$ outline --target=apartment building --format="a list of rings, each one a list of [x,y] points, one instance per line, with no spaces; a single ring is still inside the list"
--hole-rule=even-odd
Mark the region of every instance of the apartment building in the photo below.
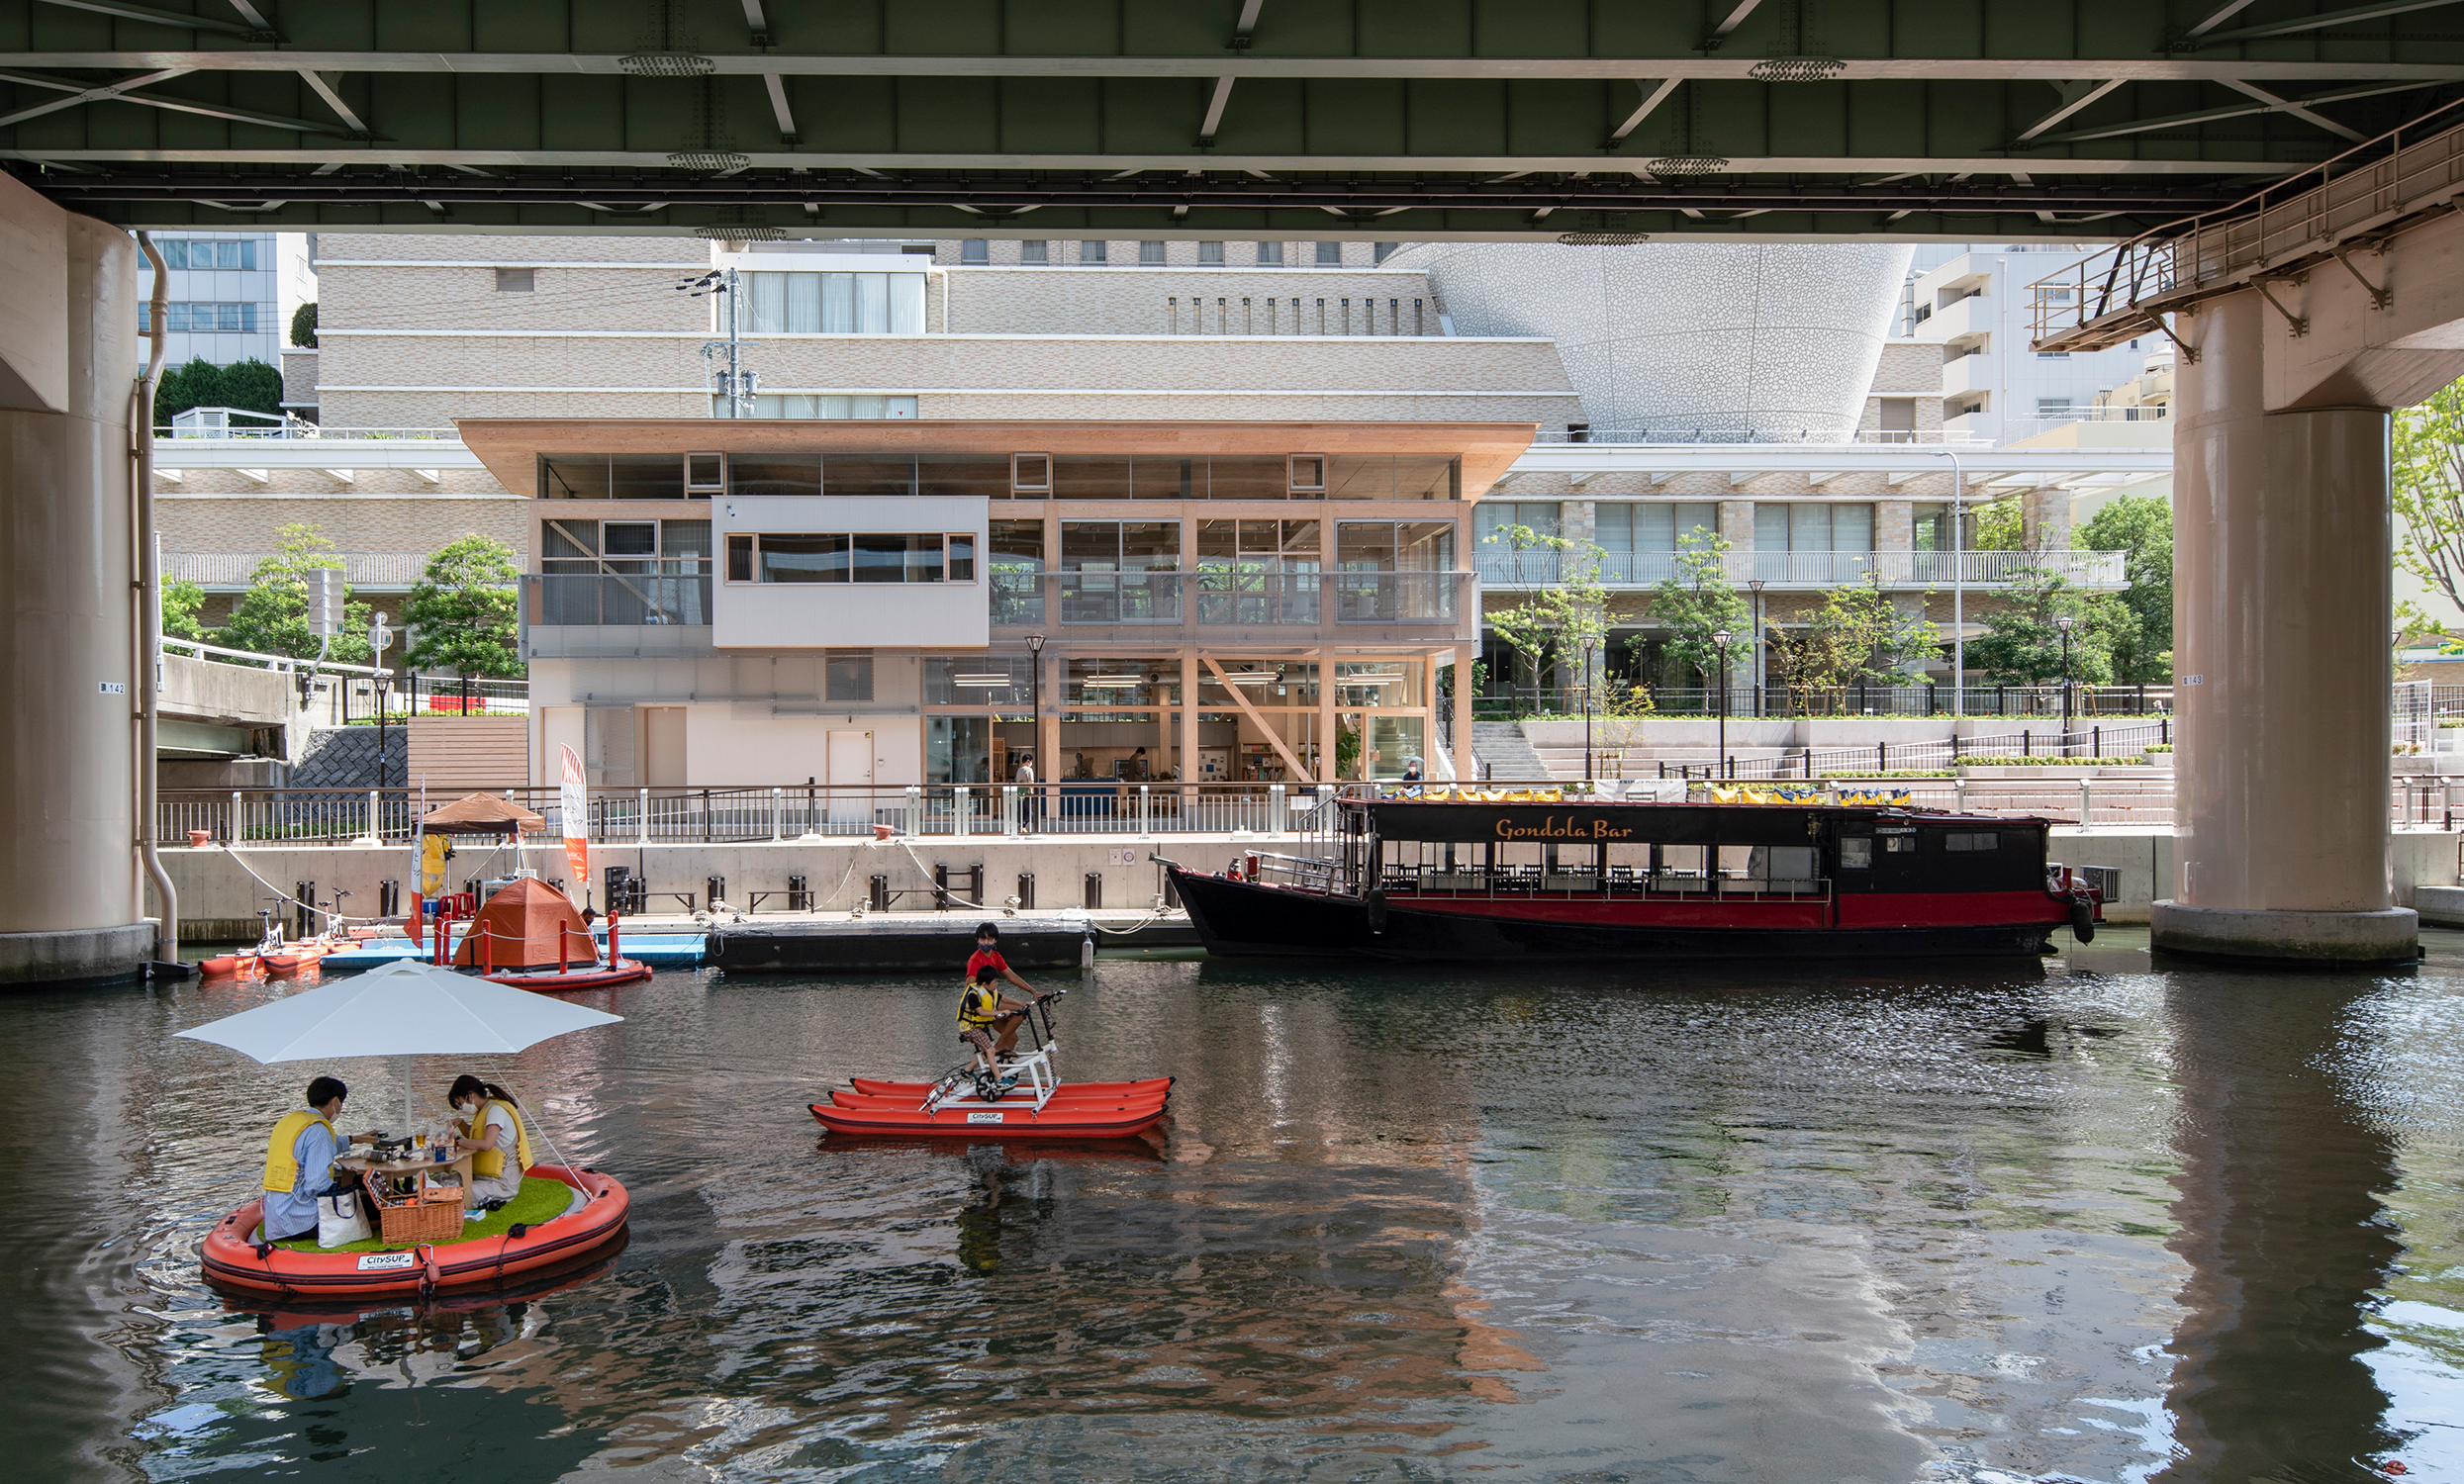
[[[1476,582],[1464,565],[1469,510],[1530,441],[1530,424],[928,419],[465,419],[463,439],[499,484],[523,492],[539,570],[523,583],[524,646],[532,677],[534,782],[551,782],[561,746],[584,758],[593,785],[655,788],[813,784],[886,786],[1006,783],[1029,755],[1046,781],[1094,787],[1167,780],[1294,782],[1398,775],[1416,758],[1453,773],[1435,745],[1438,674],[1477,640]]]
[[[251,359],[278,366],[287,331],[284,312],[282,243],[276,232],[184,232],[153,238],[165,261],[168,308],[165,342],[165,365],[178,366],[197,359],[223,366]],[[150,332],[152,272],[150,260],[140,256],[140,335]]]
[[[2109,392],[2142,374],[2144,357],[2163,342],[2135,339],[2103,351],[2077,353],[2033,351],[2036,307],[2032,285],[2093,255],[2089,249],[2002,248],[1971,247],[1909,277],[1898,320],[1911,345],[1940,348],[1943,429],[1984,444],[2018,443],[2073,421],[2111,417],[2112,420],[2137,420],[2144,416],[2117,408],[2099,411]]]

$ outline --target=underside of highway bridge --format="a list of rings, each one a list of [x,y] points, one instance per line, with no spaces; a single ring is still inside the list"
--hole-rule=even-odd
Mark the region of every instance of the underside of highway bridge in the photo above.
[[[0,265],[1,673],[14,705],[0,732],[0,979],[124,973],[147,952],[134,848],[137,529],[144,494],[131,483],[135,249],[122,228],[693,234],[711,238],[1184,235],[1629,242],[1698,239],[2130,240],[2108,279],[2077,284],[2058,338],[2154,327],[2195,349],[2180,396],[2183,868],[2160,942],[2238,958],[2389,960],[2411,954],[2415,930],[2386,885],[2387,415],[2464,368],[2464,288],[2447,186],[2284,230],[2230,275],[2207,274],[2200,244],[2260,210],[2287,214],[2443,137],[2464,102],[2464,5],[2451,0],[1727,0],[1642,5],[1612,0],[0,0]]]

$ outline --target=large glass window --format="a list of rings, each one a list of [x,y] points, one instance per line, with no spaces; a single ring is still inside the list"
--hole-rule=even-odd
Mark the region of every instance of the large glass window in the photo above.
[[[796,456],[735,456],[728,461],[729,493],[740,496],[818,496],[822,489],[820,459],[812,455]]]
[[[743,273],[745,330],[752,333],[921,334],[924,330],[925,274],[919,273],[815,273],[757,271]]]
[[[1872,508],[1869,504],[1764,503],[1755,506],[1755,551],[1760,552],[1864,552],[1872,550]]]
[[[539,605],[535,621],[547,624],[707,624],[711,523],[706,520],[637,520],[610,521],[547,519],[540,523],[538,550],[540,555]]]
[[[1476,508],[1478,536],[1484,550],[1491,551],[1502,550],[1509,544],[1503,539],[1490,540],[1500,529],[1517,525],[1527,527],[1537,535],[1553,537],[1559,533],[1561,506],[1555,502],[1511,502],[1483,501]]]
[[[1180,612],[1179,567],[1181,526],[1178,521],[1066,521],[1062,523],[1061,622],[1068,623],[1118,623],[1179,621]]]
[[[933,584],[974,582],[977,540],[972,533],[791,532],[730,534],[725,572],[728,582],[776,584],[840,583]]]
[[[992,581],[992,623],[996,626],[1033,626],[1046,621],[1040,577],[1044,567],[1044,524],[1037,520],[995,520],[991,523],[990,558]]]
[[[258,267],[256,240],[228,240],[172,238],[160,242],[166,266],[171,269],[193,269],[253,270]]]

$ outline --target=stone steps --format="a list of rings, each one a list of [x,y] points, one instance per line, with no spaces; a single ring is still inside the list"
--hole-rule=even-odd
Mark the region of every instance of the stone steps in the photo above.
[[[1483,721],[1473,723],[1472,741],[1474,753],[1485,770],[1490,782],[1544,782],[1558,777],[1535,750],[1518,723]]]

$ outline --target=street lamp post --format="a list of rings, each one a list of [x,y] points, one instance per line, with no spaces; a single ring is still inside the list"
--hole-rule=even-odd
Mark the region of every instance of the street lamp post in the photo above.
[[[1591,722],[1593,691],[1592,680],[1592,643],[1587,639],[1581,648],[1583,660],[1584,777],[1586,784],[1592,783],[1594,772]]]
[[[1766,678],[1765,637],[1762,603],[1763,578],[1753,578],[1748,583],[1752,594],[1753,621],[1753,682],[1757,719],[1765,714],[1764,698]]]
[[[1728,776],[1725,746],[1725,723],[1729,705],[1729,679],[1727,654],[1734,635],[1729,631],[1721,628],[1711,636],[1717,650],[1720,682],[1717,728],[1717,763],[1723,777]]]
[[[2053,620],[2060,636],[2061,647],[2062,695],[2062,754],[2069,757],[2072,749],[2073,709],[2071,655],[2072,633],[2076,619],[2070,615],[2060,615]]]
[[[1041,740],[1040,677],[1040,654],[1047,640],[1042,632],[1032,632],[1025,639],[1030,652],[1030,758],[1044,756]],[[1043,779],[1049,776],[1052,759],[1045,756],[1045,769],[1037,773],[1037,785],[1030,786],[1030,796],[1024,803],[1031,830],[1040,812],[1037,805]]]

